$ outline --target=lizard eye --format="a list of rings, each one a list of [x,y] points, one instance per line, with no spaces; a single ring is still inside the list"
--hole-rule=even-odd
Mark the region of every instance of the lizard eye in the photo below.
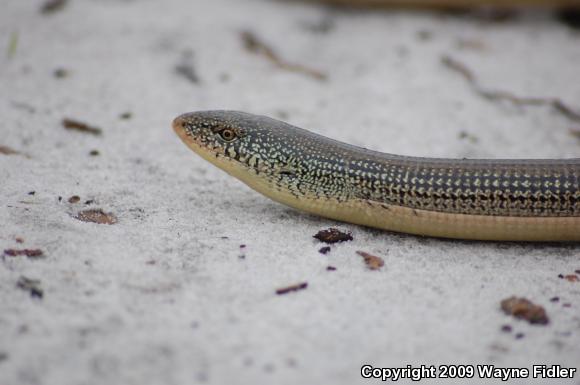
[[[236,134],[233,130],[229,129],[224,129],[219,133],[222,139],[228,142],[233,140],[236,138]]]

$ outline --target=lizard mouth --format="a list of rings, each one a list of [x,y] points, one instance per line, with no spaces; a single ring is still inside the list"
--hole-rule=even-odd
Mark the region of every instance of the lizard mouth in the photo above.
[[[182,115],[175,118],[172,123],[172,127],[175,132],[183,141],[187,143],[191,138],[187,133],[184,127],[184,124],[185,120]]]
[[[190,133],[185,126],[186,121],[185,117],[187,114],[176,117],[172,123],[172,127],[175,132],[182,141],[190,148],[195,152],[201,155],[204,152],[208,152],[208,149],[206,149],[202,142],[197,136]]]
[[[213,147],[207,144],[200,136],[190,134],[185,126],[187,113],[174,119],[172,123],[172,128],[185,145],[201,157],[209,162],[231,174],[232,162],[225,154],[225,150],[220,147]]]
[[[173,120],[172,127],[175,132],[180,139],[193,151],[205,159],[213,163],[211,159],[211,154],[209,150],[203,146],[199,139],[192,135],[188,133],[188,132],[184,125],[186,121],[181,115]]]

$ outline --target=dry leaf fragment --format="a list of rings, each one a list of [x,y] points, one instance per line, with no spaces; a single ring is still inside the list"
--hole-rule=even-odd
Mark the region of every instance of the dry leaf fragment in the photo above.
[[[84,133],[91,134],[99,137],[102,133],[101,129],[76,120],[65,118],[62,122],[63,127],[68,130],[73,130],[78,131]]]
[[[569,275],[565,275],[564,278],[565,279],[570,282],[578,282],[579,280],[578,276],[575,274],[567,274]]]
[[[21,153],[7,146],[0,145],[0,154],[7,155],[17,155]]]
[[[115,215],[111,213],[106,213],[100,209],[92,209],[88,210],[84,210],[78,213],[75,217],[77,219],[85,222],[89,222],[101,224],[107,224],[109,225],[117,223],[117,219]]]
[[[71,196],[68,200],[68,202],[72,204],[77,203],[80,201],[80,197],[78,195],[75,195]]]
[[[383,259],[379,257],[363,251],[357,251],[356,253],[364,258],[364,260],[367,266],[370,270],[379,270],[383,265],[384,267],[384,261]]]
[[[513,296],[501,301],[501,308],[505,313],[520,319],[524,319],[533,324],[539,324],[544,325],[549,323],[549,319],[543,307],[534,304],[530,301],[524,298],[520,298]]]

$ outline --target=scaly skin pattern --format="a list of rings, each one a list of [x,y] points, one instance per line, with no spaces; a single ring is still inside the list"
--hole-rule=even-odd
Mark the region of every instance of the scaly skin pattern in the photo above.
[[[174,120],[173,127],[178,136],[193,150],[207,160],[271,199],[301,210],[334,219],[389,230],[438,237],[489,240],[550,241],[580,241],[580,159],[550,160],[487,160],[441,159],[399,156],[372,151],[330,139],[270,118],[232,111],[201,111],[182,115]]]

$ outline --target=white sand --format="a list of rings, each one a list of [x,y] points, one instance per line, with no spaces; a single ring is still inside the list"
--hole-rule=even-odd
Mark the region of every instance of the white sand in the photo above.
[[[470,66],[483,85],[528,96],[557,97],[580,108],[580,37],[545,13],[527,13],[517,20],[498,24],[467,17],[454,17],[429,13],[344,11],[302,4],[261,0],[94,1],[72,1],[64,10],[41,16],[38,1],[3,2],[0,19],[0,143],[30,156],[0,154],[0,249],[41,248],[47,257],[40,260],[4,256],[0,263],[0,384],[316,384],[376,383],[359,377],[360,366],[366,363],[383,367],[448,364],[486,364],[530,368],[534,363],[578,367],[580,358],[580,284],[557,278],[580,268],[580,249],[574,245],[531,245],[446,241],[382,232],[305,215],[267,200],[191,153],[170,130],[171,119],[182,112],[206,109],[235,109],[277,117],[337,139],[383,151],[413,155],[461,157],[578,157],[580,146],[569,130],[580,125],[546,107],[524,107],[484,100],[457,74],[440,64],[445,53]],[[273,47],[281,57],[328,73],[327,83],[283,70],[244,49],[238,32],[248,29]],[[536,327],[502,314],[499,301],[512,295],[523,296],[545,307],[552,323]],[[312,234],[331,225],[353,232],[354,240],[321,255]],[[115,213],[120,222],[112,226],[81,222],[72,216],[89,207]],[[66,116],[103,128],[102,137],[64,130],[60,123]],[[40,300],[15,287],[20,276],[40,279],[45,298]],[[357,249],[380,255],[386,263],[380,271],[368,271]],[[200,84],[194,84],[176,74],[173,67],[188,60],[194,65]],[[275,289],[307,280],[308,289],[282,296],[275,295]],[[332,20],[328,33],[312,32],[308,27]],[[472,41],[480,49],[459,49],[459,39]],[[66,68],[71,75],[59,80],[52,75],[56,68]],[[550,384],[580,384],[579,374],[572,380],[553,380]],[[508,384],[546,383],[528,378]],[[82,197],[76,205],[65,202],[72,194]],[[17,34],[16,51],[8,49],[13,34]],[[467,383],[463,381],[439,380],[420,383]],[[127,121],[118,117],[127,110],[133,114]],[[504,324],[512,325],[512,333],[499,331]],[[501,383],[473,378],[469,383]],[[478,139],[460,138],[462,131]]]

